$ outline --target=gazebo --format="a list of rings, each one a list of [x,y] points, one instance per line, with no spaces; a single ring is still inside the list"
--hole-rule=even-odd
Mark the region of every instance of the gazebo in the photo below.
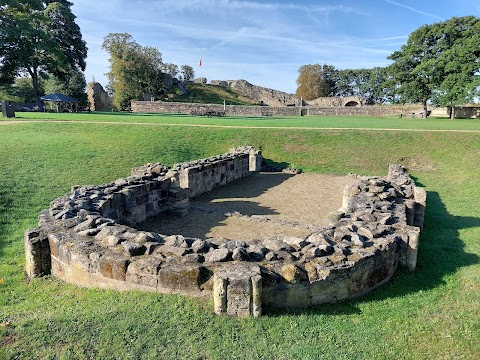
[[[62,94],[54,93],[55,94],[50,94],[40,97],[42,101],[49,104],[48,110],[56,112],[72,112],[77,111],[78,106],[79,102],[78,100],[68,96]]]

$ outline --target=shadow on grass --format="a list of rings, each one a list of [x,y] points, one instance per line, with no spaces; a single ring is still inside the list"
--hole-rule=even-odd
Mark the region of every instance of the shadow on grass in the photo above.
[[[11,209],[13,205],[13,200],[5,190],[2,186],[0,189],[0,257],[5,254],[3,249],[6,245],[5,241],[7,237],[6,234],[7,225],[9,225],[9,214],[8,216],[9,209]]]
[[[428,192],[424,228],[421,234],[416,270],[412,272],[403,267],[399,266],[395,275],[389,282],[361,297],[336,304],[326,304],[308,308],[298,309],[275,309],[266,307],[265,314],[269,316],[279,316],[289,314],[322,314],[326,315],[339,314],[350,314],[361,313],[358,304],[373,301],[380,301],[391,298],[400,297],[421,291],[426,291],[445,284],[445,277],[454,273],[463,267],[478,264],[480,257],[475,254],[465,252],[463,242],[460,236],[459,230],[469,228],[480,227],[480,218],[472,217],[463,217],[451,215],[443,203],[440,196],[437,192]]]

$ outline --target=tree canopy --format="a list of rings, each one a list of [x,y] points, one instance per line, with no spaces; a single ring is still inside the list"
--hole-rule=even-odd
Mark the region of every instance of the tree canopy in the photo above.
[[[394,62],[391,66],[392,75],[400,86],[398,90],[401,97],[402,102],[423,102],[425,109],[428,99],[442,106],[454,106],[472,101],[479,96],[480,78],[480,19],[472,16],[466,17],[454,17],[446,21],[420,27],[409,36],[407,43],[389,57]]]
[[[155,48],[147,46],[142,46],[135,42],[130,34],[126,33],[110,33],[105,37],[102,48],[110,54],[110,70],[107,74],[109,82],[108,88],[113,92],[113,103],[119,109],[127,107],[132,99],[141,99],[143,93],[150,93],[157,94],[161,92],[163,84],[162,79],[162,54]]]
[[[52,74],[64,80],[73,69],[84,71],[86,64],[87,48],[78,26],[75,22],[75,17],[71,11],[72,2],[62,0],[50,1],[30,0],[16,0],[0,6],[0,83],[13,83],[15,78],[25,73],[30,75],[38,104],[41,93],[39,77],[47,73]]]
[[[328,96],[328,91],[326,88],[325,74],[322,65],[318,64],[309,64],[307,65],[302,65],[298,71],[299,75],[297,79],[297,86],[298,84],[296,95],[306,100],[312,100],[324,96]]]
[[[184,81],[189,81],[193,80],[195,76],[195,72],[192,66],[188,65],[182,65],[180,70],[182,79]]]
[[[395,85],[392,81],[389,69],[385,67],[376,67],[371,69],[356,69],[334,70],[331,77],[334,84],[332,88],[331,96],[359,96],[365,98],[365,103],[370,105],[388,102],[391,103],[398,101],[395,97]]]
[[[473,16],[454,17],[446,21],[422,26],[409,36],[407,43],[387,58],[394,61],[390,66],[367,69],[352,69],[338,70],[330,65],[302,65],[299,70],[297,96],[310,100],[320,96],[348,96],[355,95],[364,97],[367,104],[385,103],[423,103],[425,112],[428,101],[440,106],[454,106],[478,100],[480,93],[480,19]]]

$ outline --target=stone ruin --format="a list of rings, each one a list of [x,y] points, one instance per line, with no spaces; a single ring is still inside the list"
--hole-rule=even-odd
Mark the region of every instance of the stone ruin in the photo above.
[[[241,79],[239,80],[214,80],[210,81],[210,84],[222,87],[229,87],[236,90],[243,95],[262,104],[274,107],[295,106],[305,106],[329,108],[343,107],[347,106],[360,107],[365,105],[365,98],[358,96],[334,97],[322,97],[308,101],[302,100],[295,95],[280,91],[251,84],[245,80]]]
[[[90,111],[111,111],[113,106],[112,98],[108,94],[104,89],[101,84],[95,82],[91,82],[87,84],[87,99],[90,105]]]
[[[399,263],[413,271],[416,266],[419,235],[422,228],[426,201],[426,190],[417,186],[402,165],[390,165],[387,177],[355,176],[355,183],[345,188],[342,208],[334,214],[332,223],[303,238],[290,237],[258,239],[251,241],[188,238],[180,234],[167,236],[159,233],[138,230],[134,227],[148,218],[172,214],[183,216],[189,212],[190,199],[261,170],[262,154],[252,147],[238,147],[223,155],[167,167],[158,163],[132,169],[131,176],[97,186],[73,186],[71,193],[54,200],[49,209],[40,211],[38,228],[25,231],[26,272],[30,278],[51,274],[67,282],[90,287],[170,293],[213,299],[215,313],[236,316],[260,316],[264,305],[279,308],[303,307],[336,302],[362,295],[389,280],[395,272]]]

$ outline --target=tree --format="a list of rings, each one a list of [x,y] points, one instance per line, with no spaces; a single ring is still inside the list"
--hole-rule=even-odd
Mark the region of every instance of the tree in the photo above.
[[[107,74],[109,81],[108,88],[113,92],[113,102],[117,109],[128,107],[132,99],[141,99],[143,93],[149,93],[158,94],[162,92],[163,85],[161,67],[162,69],[162,54],[155,48],[147,46],[142,46],[136,43],[130,34],[126,33],[111,33],[105,37],[102,48],[110,54],[110,70]]]
[[[443,22],[422,26],[410,35],[406,44],[402,46],[400,51],[395,52],[388,57],[395,62],[391,65],[394,78],[400,84],[399,91],[402,102],[410,101],[414,102],[419,101],[423,103],[425,117],[427,113],[427,101],[433,100],[439,105],[448,105],[453,106],[463,103],[472,101],[479,95],[480,49],[480,19],[472,16],[459,18],[455,17]]]
[[[172,63],[164,63],[163,65],[162,63],[161,70],[162,72],[169,75],[173,78],[177,77],[178,75],[178,67],[176,64]]]
[[[39,98],[41,94],[40,77],[48,72],[59,77],[66,77],[71,69],[84,70],[87,51],[86,45],[82,38],[80,30],[70,9],[73,4],[65,0],[51,1],[29,0],[16,0],[0,7],[0,82],[7,83],[12,83],[14,79],[23,73],[28,73],[31,79],[38,105],[41,106]]]
[[[297,97],[301,97],[305,100],[312,100],[320,97],[325,96],[324,87],[324,82],[322,68],[320,64],[311,64],[307,65],[302,65],[298,71],[300,76],[297,79],[297,85],[298,85],[296,93]]]
[[[12,88],[14,94],[21,99],[21,102],[26,103],[33,103],[36,101],[35,92],[32,86],[31,78],[27,77],[20,77],[15,80],[14,86]]]
[[[78,100],[82,103],[86,102],[87,96],[85,92],[86,84],[86,80],[83,72],[79,71],[73,68],[68,74],[65,79],[60,78],[53,75],[49,75],[48,79],[43,81],[43,86],[46,93],[61,93],[68,96],[72,97]]]
[[[6,84],[0,85],[0,99],[6,100],[13,101],[17,103],[32,103],[36,102],[34,90],[32,86],[32,82],[30,78],[25,76],[16,78],[14,84]]]
[[[364,98],[366,103],[370,105],[383,103],[387,102],[391,103],[395,101],[394,91],[395,87],[392,83],[389,69],[385,67],[376,67],[371,69],[356,69],[336,70],[333,74],[333,80],[335,83],[335,87],[332,96],[359,96]]]
[[[181,72],[182,80],[185,81],[192,81],[195,77],[195,73],[193,67],[188,65],[182,65],[181,68]]]

